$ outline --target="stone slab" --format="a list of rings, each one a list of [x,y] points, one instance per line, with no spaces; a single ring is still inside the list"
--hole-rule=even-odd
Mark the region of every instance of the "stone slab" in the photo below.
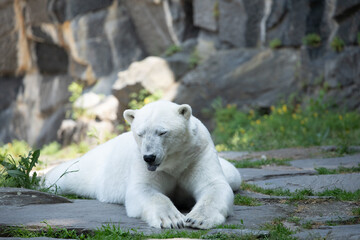
[[[313,170],[316,168],[324,167],[325,168],[331,169],[335,169],[341,166],[349,168],[351,167],[355,167],[359,166],[360,162],[360,154],[355,154],[357,155],[352,155],[343,157],[331,158],[322,158],[312,159],[294,160],[289,162],[293,167],[300,168],[306,170]]]
[[[360,238],[360,225],[358,224],[356,225],[352,225],[330,226],[324,226],[319,229],[313,229],[305,231],[300,232],[293,235],[293,237],[295,237],[301,239],[322,239],[341,240],[345,239],[352,240],[359,240]]]
[[[344,190],[353,192],[360,189],[360,173],[353,173],[351,174],[342,174],[326,175],[304,176],[282,177],[274,179],[265,180],[257,181],[250,181],[247,183],[253,184],[266,189],[275,189],[277,188],[288,189],[292,192],[295,192],[296,190],[309,189],[313,190],[315,192],[320,192],[329,189],[329,190],[339,188]]]
[[[4,205],[21,206],[33,204],[44,204],[65,203],[71,203],[71,201],[66,198],[52,194],[26,189],[20,188],[0,188],[0,206]]]
[[[134,229],[145,234],[160,233],[162,230],[149,227],[145,222],[139,219],[131,218],[127,217],[125,208],[123,205],[103,203],[96,200],[74,200],[73,203],[43,204],[21,206],[15,205],[0,206],[0,226],[22,226],[34,228],[47,226],[41,222],[45,221],[53,227],[76,229],[80,231],[99,229],[103,224],[113,224],[120,227],[125,230],[129,230]],[[228,218],[225,224],[235,224],[240,225],[242,221],[244,228],[255,229],[265,223],[273,220],[274,218],[285,217],[293,211],[293,207],[285,204],[266,205],[253,207],[241,206],[234,206],[234,215]],[[185,229],[190,231],[193,229]]]
[[[243,180],[248,181],[264,180],[274,178],[288,176],[310,175],[312,175],[316,174],[316,171],[312,170],[303,170],[291,169],[287,167],[279,166],[277,168],[267,169],[268,168],[263,169],[247,168],[239,168],[238,171],[239,171],[241,175]]]

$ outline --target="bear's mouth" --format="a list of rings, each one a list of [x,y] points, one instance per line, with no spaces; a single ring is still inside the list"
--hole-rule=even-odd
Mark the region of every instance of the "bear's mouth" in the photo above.
[[[147,163],[147,169],[150,171],[155,171],[160,164],[151,164]]]

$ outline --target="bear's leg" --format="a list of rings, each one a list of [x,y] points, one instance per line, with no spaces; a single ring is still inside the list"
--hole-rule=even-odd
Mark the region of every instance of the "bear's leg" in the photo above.
[[[149,188],[149,186],[145,186],[141,187],[137,186],[136,190],[127,191],[125,203],[127,214],[130,217],[140,218],[147,222],[151,227],[160,228],[183,228],[185,224],[184,223],[185,216],[177,209],[168,197],[154,189]]]
[[[226,183],[220,183],[216,184],[211,184],[201,191],[200,195],[197,198],[197,202],[191,211],[191,212],[186,215],[185,225],[188,227],[203,229],[208,229],[216,226],[225,222],[226,218],[232,213],[233,200],[234,196],[231,187]]]

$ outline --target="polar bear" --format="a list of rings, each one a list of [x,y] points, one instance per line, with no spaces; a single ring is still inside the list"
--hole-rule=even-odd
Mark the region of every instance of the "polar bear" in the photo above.
[[[56,186],[60,193],[71,193],[100,200],[104,202],[125,204],[127,215],[131,217],[144,219],[151,227],[160,228],[178,228],[187,227],[203,229],[208,229],[225,222],[226,218],[231,214],[234,196],[233,191],[239,189],[241,182],[241,177],[235,166],[218,156],[209,132],[201,122],[193,116],[191,107],[186,104],[180,105],[166,101],[157,101],[146,105],[139,110],[124,110],[124,117],[131,125],[131,131],[123,134],[97,147],[78,159],[67,162],[50,171],[45,177],[45,184],[50,187]],[[189,213],[185,215],[174,206],[185,205],[192,202],[195,204]]]

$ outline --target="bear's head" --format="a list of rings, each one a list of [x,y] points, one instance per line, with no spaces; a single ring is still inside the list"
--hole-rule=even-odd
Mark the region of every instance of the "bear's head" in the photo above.
[[[155,171],[168,157],[173,155],[180,151],[189,138],[189,122],[192,115],[192,110],[190,106],[186,104],[180,105],[166,101],[155,101],[157,102],[150,103],[138,110],[125,110],[123,115],[126,121],[130,123],[133,134],[138,146],[143,159],[146,162],[148,171]]]

